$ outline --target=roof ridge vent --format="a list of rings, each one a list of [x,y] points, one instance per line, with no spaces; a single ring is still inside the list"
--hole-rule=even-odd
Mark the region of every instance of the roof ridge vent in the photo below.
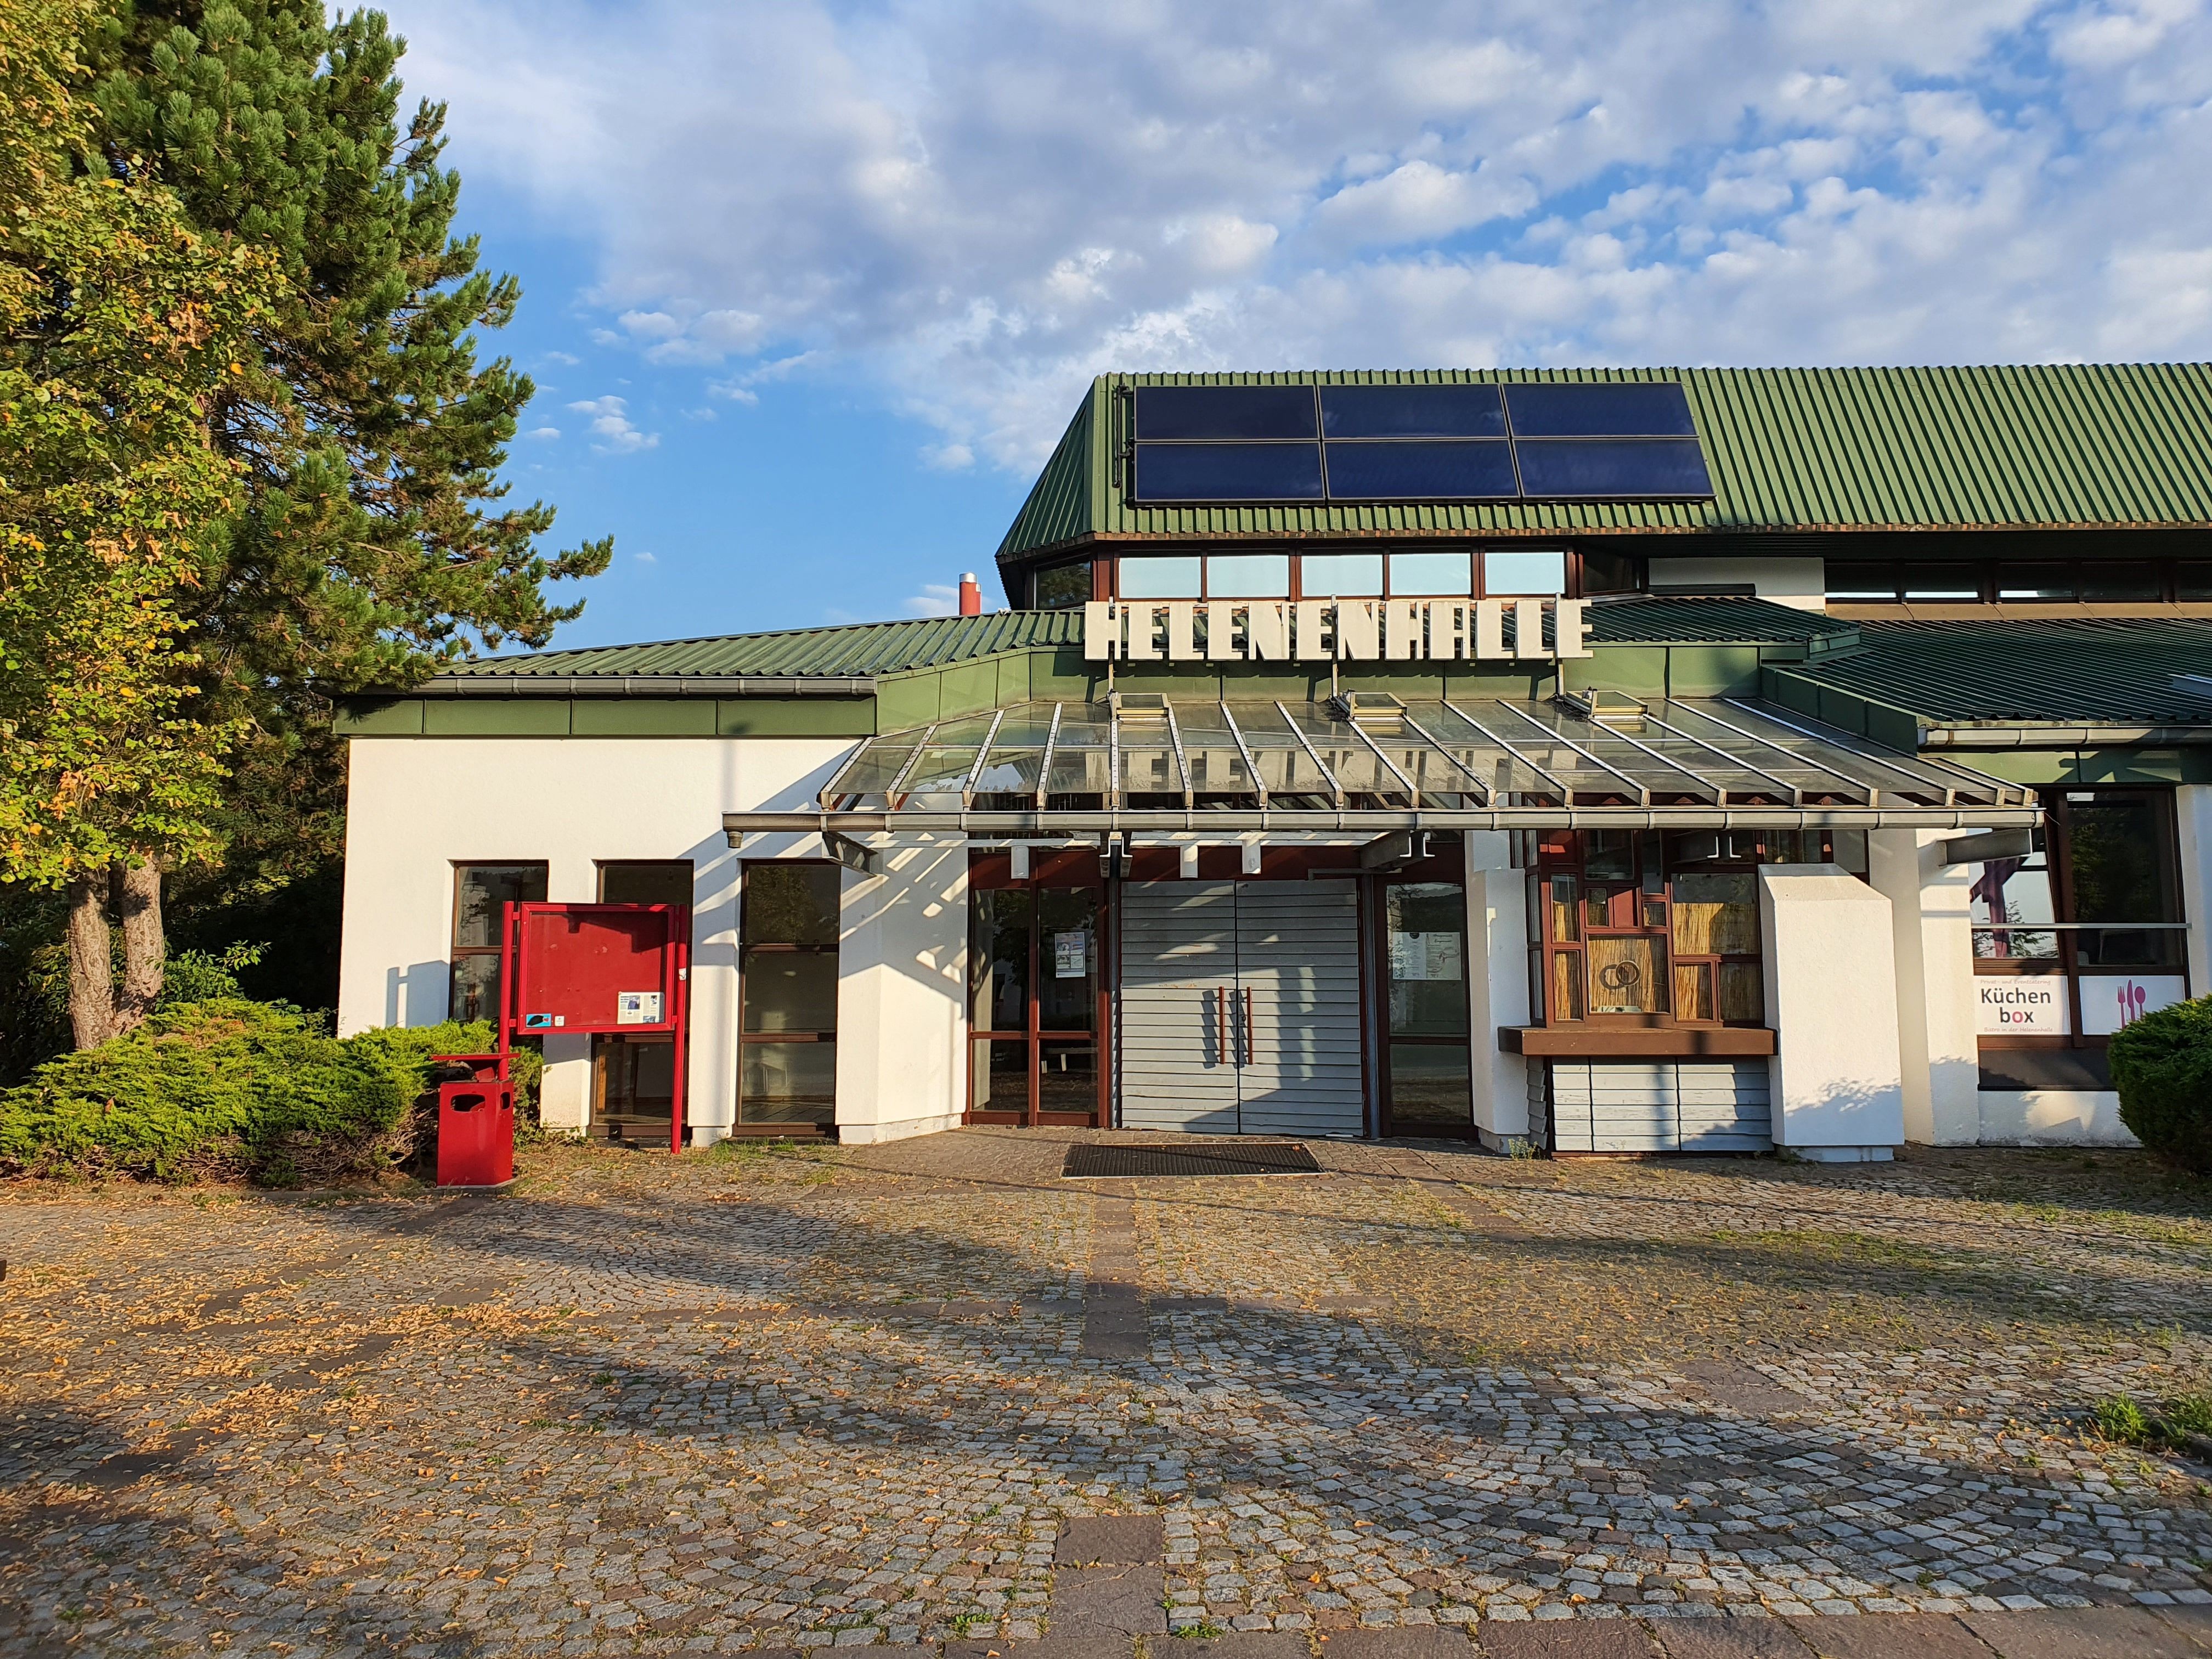
[[[1394,695],[1383,692],[1346,690],[1330,698],[1325,706],[1334,716],[1357,723],[1400,720],[1407,714],[1407,707],[1401,700]]]
[[[1164,694],[1117,692],[1109,699],[1115,716],[1124,725],[1164,725],[1169,718],[1168,700]]]
[[[1640,730],[1649,713],[1647,703],[1617,690],[1594,689],[1561,693],[1553,701],[1595,724]]]

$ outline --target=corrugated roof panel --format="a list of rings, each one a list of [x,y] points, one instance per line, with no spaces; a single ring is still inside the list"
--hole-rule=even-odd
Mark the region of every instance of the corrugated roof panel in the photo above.
[[[854,677],[893,673],[963,661],[1003,652],[1080,641],[1082,613],[1079,611],[1004,611],[980,617],[930,618],[489,658],[456,667],[437,678],[687,676]]]
[[[2186,363],[1859,368],[1346,372],[1102,376],[1077,419],[1094,465],[1079,469],[1061,445],[1000,549],[1002,558],[1085,533],[1206,537],[1574,532],[2212,526],[2212,364]],[[1690,402],[1717,489],[1712,501],[1545,501],[1383,506],[1132,507],[1107,481],[1108,452],[1115,399],[1138,386],[1260,384],[1442,384],[1571,381],[1679,381]],[[1075,501],[1079,474],[1088,499]]]
[[[1865,648],[1851,655],[1771,671],[1789,678],[1902,708],[1936,722],[2005,721],[2166,725],[2212,725],[2212,701],[2175,689],[2175,677],[2212,672],[2212,621],[2056,619],[2051,621],[1865,623],[1857,623]]]
[[[1661,596],[1594,602],[1586,610],[1587,640],[1593,645],[1680,643],[1801,644],[1824,639],[1839,640],[1858,634],[1861,623],[1752,598],[1686,596]]]

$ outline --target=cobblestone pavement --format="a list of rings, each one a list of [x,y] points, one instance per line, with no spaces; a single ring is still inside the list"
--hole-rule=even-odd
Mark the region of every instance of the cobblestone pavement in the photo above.
[[[519,1188],[495,1200],[0,1188],[0,1653],[585,1654],[945,1644],[945,1659],[987,1659],[1010,1643],[1175,1656],[1572,1654],[2212,1652],[2212,1471],[2105,1444],[2086,1431],[2084,1407],[2112,1391],[2151,1399],[2212,1382],[2212,1199],[2124,1154],[1923,1153],[1892,1167],[1501,1160],[1441,1146],[1317,1144],[1315,1176],[1063,1181],[1066,1134],[977,1129],[872,1148],[731,1148],[678,1158],[562,1146],[526,1152]],[[1072,1522],[1112,1514],[1157,1522],[1151,1559],[1091,1565]]]

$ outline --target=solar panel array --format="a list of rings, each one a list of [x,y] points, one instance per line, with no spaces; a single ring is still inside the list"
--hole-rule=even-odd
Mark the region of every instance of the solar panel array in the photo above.
[[[1703,498],[1714,493],[1682,386],[1670,382],[1358,386],[1309,385],[1143,386],[1133,390],[1129,499],[1143,502],[1443,501],[1540,498]]]

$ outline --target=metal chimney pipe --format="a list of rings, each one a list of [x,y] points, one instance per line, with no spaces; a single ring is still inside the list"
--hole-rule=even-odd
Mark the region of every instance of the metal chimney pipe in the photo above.
[[[958,590],[958,612],[963,617],[980,616],[982,612],[982,601],[979,581],[974,572],[961,574]]]

